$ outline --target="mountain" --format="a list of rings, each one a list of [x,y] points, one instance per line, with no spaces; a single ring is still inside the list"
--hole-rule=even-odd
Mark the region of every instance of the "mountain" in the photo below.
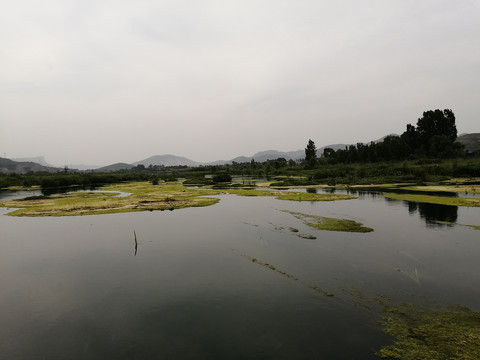
[[[134,165],[125,163],[116,163],[110,165],[95,169],[93,170],[96,172],[114,172],[122,170],[126,170],[130,169],[134,167]]]
[[[327,145],[317,149],[317,157],[320,157],[323,153],[325,148],[330,148],[334,150],[344,149],[350,145],[348,144],[330,144],[332,145]]]
[[[67,164],[68,169],[73,170],[77,170],[81,171],[98,169],[101,166],[97,165],[93,165],[77,164]]]
[[[19,158],[12,158],[11,160],[15,161],[16,162],[31,162],[47,167],[54,167],[54,166],[46,162],[44,156],[39,156],[35,157]]]
[[[146,159],[133,163],[133,165],[143,165],[148,167],[150,165],[176,166],[185,166],[183,165],[194,167],[202,164],[201,163],[191,160],[187,158],[174,155],[170,154],[164,155],[158,155],[152,156]]]
[[[252,159],[257,162],[264,162],[268,160],[274,160],[278,158],[284,158],[287,160],[296,160],[300,159],[304,157],[304,150],[300,150],[287,152],[283,152],[275,150],[265,150],[267,151],[256,152],[253,156],[249,157],[245,156],[239,156],[233,159],[229,160],[220,160],[208,163],[207,165],[217,165],[232,164],[233,162],[240,163],[251,162]]]
[[[44,166],[34,162],[22,162],[14,161],[10,159],[2,158],[0,156],[0,173],[8,174],[11,173],[23,174],[31,172],[56,172],[60,169],[58,168]]]
[[[287,152],[283,152],[274,150],[269,150],[265,151],[257,152],[257,153],[253,155],[253,159],[257,162],[263,162],[269,160],[274,160],[278,158],[284,158],[287,160],[295,160],[300,159],[304,157],[304,150],[300,150]]]
[[[471,152],[475,152],[480,151],[480,133],[472,133],[468,134],[463,134],[458,136],[456,140],[458,142],[464,145],[465,146],[465,150]]]

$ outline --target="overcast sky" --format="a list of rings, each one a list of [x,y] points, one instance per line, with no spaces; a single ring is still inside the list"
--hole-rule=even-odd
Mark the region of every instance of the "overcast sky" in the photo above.
[[[0,2],[0,157],[14,158],[44,155],[48,162],[59,166],[78,163],[103,165],[119,162],[134,162],[156,154],[173,154],[199,161],[226,159],[270,149],[285,151],[303,149],[310,138],[320,147],[328,144],[366,142],[391,133],[402,134],[407,123],[415,124],[425,110],[450,108],[455,112],[458,133],[480,132],[480,0],[251,0],[170,0],[5,0]]]

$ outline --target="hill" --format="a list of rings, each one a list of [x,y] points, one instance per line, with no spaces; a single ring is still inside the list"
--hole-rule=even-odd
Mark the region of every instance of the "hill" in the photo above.
[[[143,165],[148,167],[150,165],[176,166],[182,166],[184,165],[192,167],[196,166],[201,165],[201,163],[191,160],[187,158],[174,155],[170,154],[164,155],[158,155],[152,156],[146,159],[133,163],[133,165]]]
[[[463,134],[457,137],[456,141],[464,145],[465,146],[465,150],[471,152],[476,152],[480,151],[480,133],[471,133],[469,134]]]
[[[126,170],[130,169],[134,167],[134,165],[125,163],[117,163],[95,169],[94,172],[114,172],[122,170]]]
[[[44,166],[34,162],[19,162],[4,158],[0,158],[0,173],[8,174],[10,173],[25,174],[31,172],[56,172],[60,169],[57,168]]]
[[[31,162],[47,167],[54,167],[54,165],[52,165],[47,162],[46,161],[44,156],[36,156],[38,157],[19,158],[12,158],[11,160],[15,161],[16,162]]]

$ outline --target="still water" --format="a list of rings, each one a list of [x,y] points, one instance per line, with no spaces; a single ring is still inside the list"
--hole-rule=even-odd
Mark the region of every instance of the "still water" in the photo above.
[[[480,209],[438,206],[388,200],[375,193],[358,193],[359,199],[333,202],[293,202],[261,197],[220,196],[221,201],[214,206],[170,211],[53,218],[18,218],[5,216],[7,209],[0,209],[1,242],[0,263],[0,359],[376,359],[374,352],[391,341],[378,327],[380,309],[367,305],[380,293],[395,300],[423,304],[460,304],[480,312],[480,240],[478,231],[461,225],[443,225],[437,221],[479,225]],[[360,234],[313,230],[282,209],[314,215],[352,219],[372,228],[375,232]],[[322,295],[314,287],[334,293],[333,298]],[[299,234],[316,236],[315,240],[300,238]],[[275,271],[261,264],[273,264]],[[134,231],[139,243],[135,250]]]

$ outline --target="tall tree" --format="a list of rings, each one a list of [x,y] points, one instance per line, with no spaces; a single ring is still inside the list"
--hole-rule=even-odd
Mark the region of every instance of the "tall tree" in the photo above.
[[[309,140],[307,146],[305,149],[305,160],[306,164],[310,167],[312,167],[315,165],[317,158],[317,153],[316,155],[317,150],[314,142],[310,139]]]
[[[426,145],[434,136],[445,136],[453,143],[457,137],[457,131],[455,123],[455,115],[451,109],[440,110],[436,109],[435,111],[431,110],[424,112],[422,118],[418,119],[417,126],[417,130],[421,136]]]

